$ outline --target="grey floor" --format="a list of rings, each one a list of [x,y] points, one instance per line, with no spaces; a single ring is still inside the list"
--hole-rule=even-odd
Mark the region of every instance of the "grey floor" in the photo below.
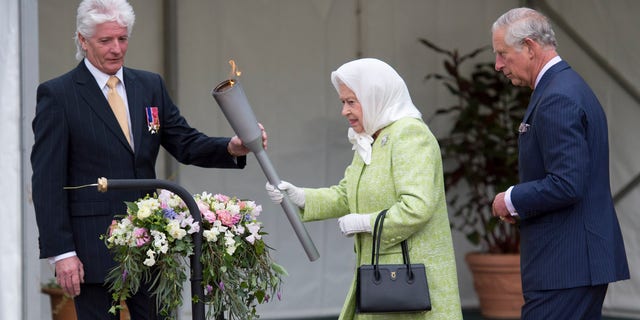
[[[479,311],[475,310],[463,310],[463,316],[464,320],[492,320],[482,317]],[[338,318],[337,316],[335,317],[316,318],[310,319],[305,319],[308,320],[337,320]],[[621,318],[603,317],[602,320],[632,320],[628,318]]]

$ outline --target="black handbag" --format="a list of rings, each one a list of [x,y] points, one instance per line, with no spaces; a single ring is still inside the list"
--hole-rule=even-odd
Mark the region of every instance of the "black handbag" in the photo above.
[[[356,313],[395,313],[422,312],[431,310],[431,304],[425,268],[424,264],[411,264],[406,240],[401,242],[404,264],[379,264],[380,241],[386,210],[383,210],[377,217],[374,225],[373,234],[372,257],[371,265],[362,265],[357,269],[356,306]]]

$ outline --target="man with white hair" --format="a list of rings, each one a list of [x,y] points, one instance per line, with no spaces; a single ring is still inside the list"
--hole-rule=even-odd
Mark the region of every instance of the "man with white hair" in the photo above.
[[[519,131],[519,167],[520,183],[497,195],[493,203],[493,214],[505,222],[514,223],[519,219],[521,235],[521,262],[522,284],[525,303],[522,309],[522,319],[566,320],[571,319],[600,319],[604,297],[609,283],[630,278],[622,236],[610,192],[608,136],[606,116],[596,96],[582,78],[557,54],[555,35],[547,18],[538,12],[528,8],[517,8],[509,11],[496,20],[492,28],[495,69],[503,73],[515,86],[527,86],[534,90]]]
[[[49,259],[54,266],[57,282],[68,295],[73,296],[78,320],[99,320],[118,319],[107,312],[113,303],[104,277],[115,264],[100,236],[105,233],[115,216],[127,213],[124,201],[134,201],[156,190],[129,190],[101,193],[92,188],[64,191],[64,186],[75,186],[95,182],[100,176],[115,179],[155,179],[155,162],[161,145],[180,162],[205,167],[244,168],[248,151],[238,137],[209,137],[189,126],[169,96],[162,79],[158,74],[124,67],[124,61],[135,17],[132,7],[126,0],[83,0],[78,7],[76,39],[78,66],[66,74],[43,83],[38,87],[36,113],[33,126],[35,144],[31,153],[33,198],[39,232],[40,257]],[[138,292],[126,301],[132,319],[158,319],[155,303],[149,292],[149,284],[143,283]],[[263,143],[266,148],[266,135],[263,130]]]

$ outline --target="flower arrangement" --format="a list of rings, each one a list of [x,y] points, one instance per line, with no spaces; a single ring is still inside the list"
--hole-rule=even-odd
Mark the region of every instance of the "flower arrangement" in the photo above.
[[[134,202],[127,202],[127,215],[119,220],[114,220],[103,238],[108,248],[112,251],[116,264],[107,277],[115,304],[110,311],[114,314],[119,307],[119,301],[124,300],[137,291],[142,283],[150,283],[160,314],[171,318],[182,303],[183,285],[187,278],[187,259],[194,253],[192,235],[202,230],[203,239],[201,260],[203,269],[204,304],[208,306],[207,319],[220,318],[226,313],[228,319],[250,319],[258,317],[256,310],[257,305],[268,301],[275,296],[280,297],[281,278],[287,272],[270,258],[268,247],[263,239],[262,225],[257,219],[263,208],[252,201],[246,201],[220,194],[204,193],[193,195],[202,216],[202,223],[196,222],[190,214],[186,205],[177,195],[162,189],[159,195],[147,196]]]

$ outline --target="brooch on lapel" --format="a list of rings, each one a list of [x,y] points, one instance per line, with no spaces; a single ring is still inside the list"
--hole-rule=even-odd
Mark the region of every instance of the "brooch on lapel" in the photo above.
[[[160,122],[158,114],[158,107],[147,107],[146,110],[146,114],[147,120],[148,130],[151,134],[155,134],[159,131],[160,127]]]
[[[529,130],[530,126],[530,124],[522,123],[519,126],[518,130],[519,134],[523,134],[527,132]]]
[[[388,135],[384,135],[381,140],[381,146],[384,146],[388,141]]]

